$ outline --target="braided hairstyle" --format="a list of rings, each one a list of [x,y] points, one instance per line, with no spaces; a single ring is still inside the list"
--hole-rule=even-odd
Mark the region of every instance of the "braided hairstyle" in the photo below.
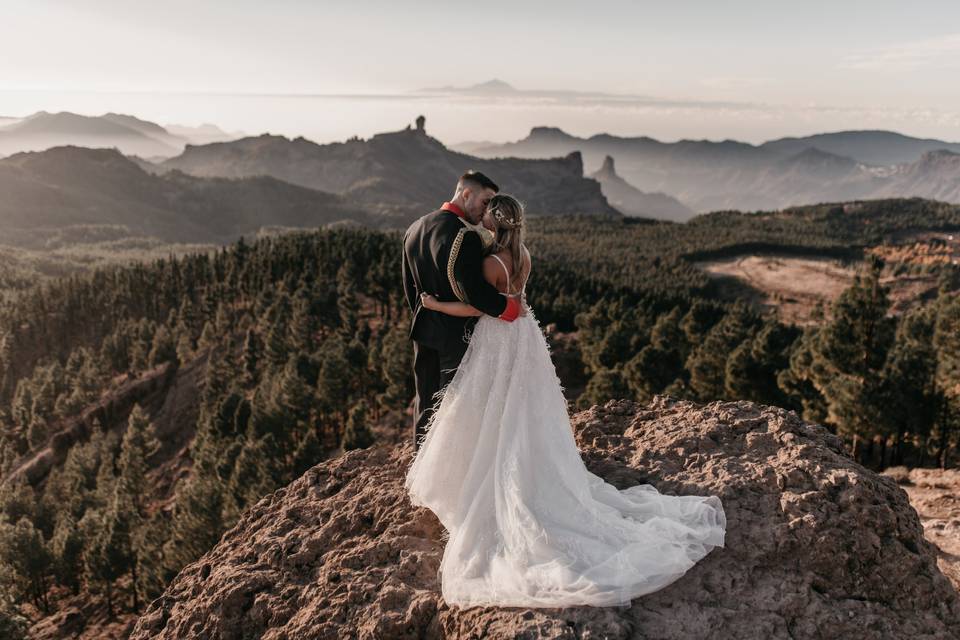
[[[511,289],[515,289],[514,285],[522,281],[523,259],[523,240],[525,236],[525,221],[523,204],[511,195],[502,193],[498,193],[492,197],[487,206],[487,211],[493,216],[495,224],[494,240],[488,249],[489,255],[505,249],[509,251],[513,265],[512,277],[517,283],[510,283]]]

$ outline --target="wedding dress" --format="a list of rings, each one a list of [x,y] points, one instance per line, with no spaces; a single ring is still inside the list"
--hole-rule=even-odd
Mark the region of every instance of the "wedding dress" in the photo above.
[[[477,321],[461,364],[442,394],[419,449],[407,471],[405,485],[412,503],[432,509],[448,533],[439,571],[443,598],[449,605],[551,607],[579,605],[620,606],[674,582],[716,546],[723,547],[727,519],[717,496],[678,496],[662,494],[652,485],[642,484],[619,490],[585,468],[573,435],[566,404],[545,337],[530,307],[526,314],[509,323],[484,314]]]

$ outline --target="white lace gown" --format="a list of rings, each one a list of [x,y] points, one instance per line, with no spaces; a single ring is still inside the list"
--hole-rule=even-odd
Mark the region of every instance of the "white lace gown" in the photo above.
[[[406,476],[405,485],[412,503],[432,510],[449,533],[439,569],[443,598],[449,605],[551,607],[579,605],[618,606],[673,583],[715,547],[723,547],[727,519],[717,496],[678,496],[662,494],[652,485],[642,484],[619,490],[585,468],[574,439],[566,403],[544,335],[531,309],[512,323],[481,315],[460,366],[444,392]]]

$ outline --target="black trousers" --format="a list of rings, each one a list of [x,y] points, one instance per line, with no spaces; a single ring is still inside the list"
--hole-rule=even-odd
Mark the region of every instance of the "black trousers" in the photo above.
[[[414,371],[416,394],[414,409],[414,450],[418,451],[422,440],[426,433],[426,427],[432,415],[438,392],[452,379],[462,359],[468,345],[464,342],[453,350],[438,350],[414,341]]]

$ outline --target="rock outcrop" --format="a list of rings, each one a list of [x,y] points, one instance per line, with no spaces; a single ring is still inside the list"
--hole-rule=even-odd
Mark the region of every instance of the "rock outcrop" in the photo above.
[[[602,191],[612,205],[624,214],[636,217],[685,222],[694,216],[695,212],[673,197],[661,192],[649,193],[637,189],[616,173],[613,156],[607,155],[600,170],[589,176],[601,184]]]
[[[900,638],[960,638],[960,596],[937,567],[935,547],[924,539],[920,518],[895,480],[860,467],[843,450],[839,438],[785,410],[742,401],[701,404],[657,396],[647,406],[616,400],[573,416],[574,433],[588,468],[618,487],[649,482],[665,493],[720,496],[728,521],[725,547],[712,552],[675,583],[623,607],[575,607],[547,609],[448,606],[440,596],[437,572],[445,540],[443,527],[429,510],[412,507],[403,490],[403,477],[413,454],[412,443],[358,450],[312,468],[298,480],[257,502],[205,557],[184,568],[161,597],[151,603],[130,636],[135,639],[240,638],[290,639],[347,638]]]

